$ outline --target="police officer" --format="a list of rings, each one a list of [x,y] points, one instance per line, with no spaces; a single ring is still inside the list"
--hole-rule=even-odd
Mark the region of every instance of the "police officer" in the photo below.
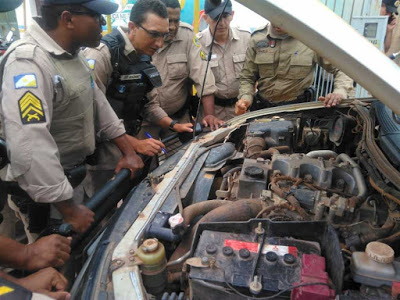
[[[164,138],[174,131],[179,132],[192,132],[187,100],[192,86],[191,81],[195,84],[198,96],[202,90],[202,86],[207,63],[198,43],[194,35],[192,26],[186,23],[180,22],[181,8],[179,1],[175,0],[163,0],[168,9],[169,27],[169,33],[164,42],[164,47],[158,50],[153,57],[153,61],[155,65],[160,72],[163,83],[162,87],[153,90],[149,95],[150,103],[146,106],[145,115],[146,122],[141,132],[142,137],[146,131],[155,136]],[[203,124],[214,129],[222,123],[214,115],[213,106],[213,94],[216,90],[213,75],[206,78],[202,100],[204,112]]]
[[[110,14],[117,10],[117,5],[105,0],[45,0],[42,9],[42,19],[33,22],[23,39],[12,44],[2,61],[1,88],[2,92],[1,109],[3,132],[7,142],[10,162],[7,176],[16,180],[21,188],[37,203],[51,203],[53,217],[60,213],[65,222],[72,224],[74,231],[84,232],[93,221],[93,212],[78,202],[83,199],[73,198],[74,191],[64,172],[85,163],[86,157],[95,151],[95,134],[113,141],[121,150],[123,155],[115,171],[127,168],[132,171],[132,175],[144,165],[141,159],[137,156],[126,135],[124,127],[93,80],[90,69],[79,48],[83,46],[98,46],[101,37],[102,25],[106,24],[101,14]],[[36,238],[28,232],[28,238],[31,243]],[[26,215],[21,215],[24,221],[29,221]]]
[[[261,108],[287,104],[303,102],[312,99],[307,99],[307,89],[313,84],[316,63],[318,63],[328,71],[334,74],[335,78],[334,91],[325,97],[320,97],[319,100],[324,102],[325,107],[330,107],[339,104],[342,99],[347,98],[348,94],[352,88],[352,80],[346,75],[334,67],[315,52],[299,41],[290,36],[281,27],[271,24],[259,30],[256,30],[252,35],[240,79],[239,101],[236,104],[236,114],[244,114],[253,102],[253,97],[255,93],[255,83],[258,82],[257,109]]]
[[[231,28],[230,24],[234,16],[231,0],[227,5],[226,9],[222,15],[217,29],[216,26],[217,21],[226,3],[219,4],[218,6],[214,5],[209,1],[205,1],[205,11],[204,20],[208,23],[209,27],[196,35],[206,53],[210,52],[212,37],[215,31],[216,31],[210,64],[212,70],[215,78],[217,89],[215,96],[215,116],[225,121],[235,116],[235,103],[238,101],[240,73],[244,64],[246,52],[251,35],[249,31],[237,28]]]
[[[96,82],[105,94],[116,112],[124,120],[130,140],[136,151],[144,155],[153,156],[160,152],[165,146],[160,141],[153,139],[146,139],[142,140],[135,138],[140,128],[144,106],[147,102],[146,94],[155,86],[161,86],[161,78],[157,70],[151,63],[151,57],[157,50],[163,46],[164,38],[168,33],[168,13],[164,4],[158,0],[138,0],[132,8],[128,28],[119,27],[102,39],[100,45],[96,48],[85,48],[84,53],[96,77]],[[85,181],[85,191],[90,196],[101,187],[111,176],[121,154],[111,143],[102,143],[97,146],[98,165],[90,167],[89,174]]]

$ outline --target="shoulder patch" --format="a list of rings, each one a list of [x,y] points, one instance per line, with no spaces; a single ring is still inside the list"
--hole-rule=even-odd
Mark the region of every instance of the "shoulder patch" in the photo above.
[[[15,55],[16,59],[27,59],[32,60],[34,57],[35,51],[35,47],[36,49],[37,45],[29,44],[24,44],[15,48]]]
[[[263,26],[254,30],[252,33],[253,36],[255,33],[265,30],[266,29],[267,29],[269,24],[267,24]]]
[[[201,46],[201,45],[197,36],[195,36],[197,35],[193,36],[193,43],[196,47],[200,48]]]
[[[15,89],[30,88],[37,88],[37,79],[35,74],[33,73],[29,73],[31,74],[22,74],[14,76],[14,87]]]
[[[28,90],[19,100],[18,102],[22,124],[26,125],[33,124],[42,123],[46,122],[46,119],[43,107],[42,102],[38,97]]]
[[[96,61],[97,60],[93,59],[87,58],[86,60],[91,70],[94,70],[95,69]]]

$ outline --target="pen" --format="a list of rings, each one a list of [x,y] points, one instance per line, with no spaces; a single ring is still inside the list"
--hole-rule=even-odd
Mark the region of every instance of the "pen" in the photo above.
[[[151,138],[153,138],[150,133],[146,132],[145,133],[146,137]],[[166,149],[162,148],[161,149],[164,154],[168,154],[167,153]]]

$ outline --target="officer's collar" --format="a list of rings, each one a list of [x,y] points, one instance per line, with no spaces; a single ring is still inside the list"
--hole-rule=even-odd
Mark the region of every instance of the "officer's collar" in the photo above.
[[[288,34],[282,35],[280,35],[276,34],[272,27],[273,26],[269,26],[268,28],[267,37],[271,39],[276,39],[283,40],[289,37],[289,35]]]
[[[134,52],[135,56],[136,55],[136,51],[128,37],[128,29],[120,26],[118,26],[117,30],[120,32],[125,42],[124,53],[124,55],[128,57]]]
[[[238,40],[240,40],[240,38],[238,34],[230,27],[229,30],[228,38],[228,42],[232,41],[233,39]],[[208,31],[206,43],[206,47],[210,47],[212,40],[212,34],[210,29],[208,26]]]
[[[35,39],[40,46],[47,52],[55,56],[60,56],[73,57],[73,54],[69,53],[53,40],[43,29],[39,24],[41,23],[41,18],[34,18],[34,19],[27,33],[34,39]]]
[[[157,53],[160,53],[166,49],[171,45],[176,42],[184,40],[183,39],[181,32],[180,27],[179,27],[178,31],[174,38],[170,41],[168,42],[164,42],[164,46],[162,48],[158,49]]]

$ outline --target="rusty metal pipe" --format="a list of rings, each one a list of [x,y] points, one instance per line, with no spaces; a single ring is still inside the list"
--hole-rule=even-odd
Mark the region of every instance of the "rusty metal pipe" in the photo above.
[[[273,155],[282,153],[283,152],[289,152],[289,147],[287,146],[278,146],[276,147],[270,147],[268,150],[262,151],[259,153],[259,157],[261,157],[265,159],[270,159]]]
[[[283,178],[277,177],[273,177],[271,180],[271,190],[275,193],[282,198],[286,199],[296,210],[304,220],[308,220],[309,216],[305,210],[303,209],[298,201],[293,195],[285,193],[278,185],[277,182],[281,180],[285,180],[286,177],[281,177]]]
[[[357,196],[360,200],[358,204],[359,206],[366,199],[367,193],[368,192],[364,178],[359,165],[345,153],[341,153],[343,154],[338,155],[336,159],[336,163],[344,162],[349,163],[352,168],[354,178],[355,178],[357,185],[358,190],[358,194]]]
[[[207,214],[209,212],[221,206],[225,205],[229,203],[233,203],[231,201],[223,200],[210,200],[198,203],[197,203],[186,207],[183,211],[183,216],[185,227],[189,226],[195,217]]]

